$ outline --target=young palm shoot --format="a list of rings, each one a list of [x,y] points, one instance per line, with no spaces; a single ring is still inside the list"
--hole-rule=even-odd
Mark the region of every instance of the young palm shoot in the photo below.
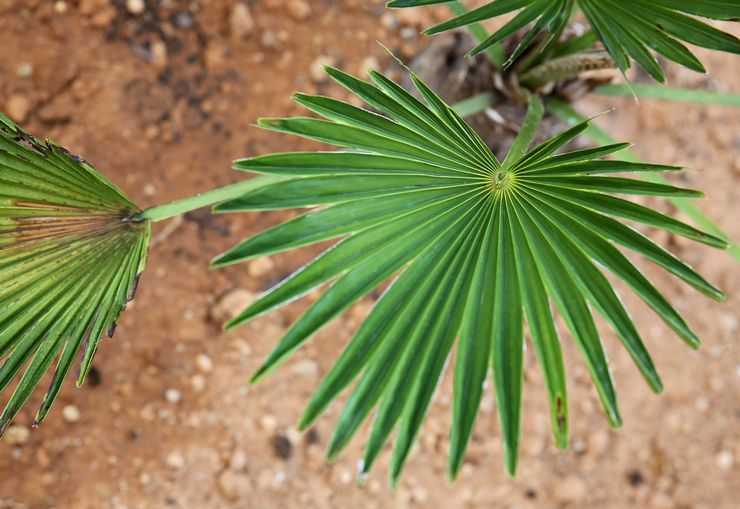
[[[371,413],[374,417],[362,468],[367,473],[393,432],[397,433],[390,472],[393,483],[398,481],[457,338],[449,475],[453,479],[461,466],[490,368],[498,403],[507,471],[515,474],[519,447],[523,377],[524,321],[528,324],[531,342],[544,374],[556,445],[568,445],[568,407],[562,352],[553,312],[557,308],[581,352],[610,425],[621,424],[613,380],[591,309],[610,323],[651,388],[660,393],[661,381],[643,341],[604,271],[609,271],[641,297],[674,332],[694,349],[700,341],[669,302],[617,247],[639,253],[709,297],[720,301],[724,295],[687,265],[618,218],[660,228],[713,247],[724,248],[727,242],[618,195],[648,195],[691,198],[703,196],[698,191],[622,177],[616,173],[678,171],[677,167],[601,159],[628,146],[622,143],[563,153],[559,152],[588,127],[588,120],[535,147],[529,148],[543,112],[541,101],[533,96],[525,123],[506,159],[500,163],[476,133],[414,74],[410,74],[423,102],[377,71],[370,71],[371,82],[363,81],[331,67],[327,74],[371,107],[372,111],[327,97],[295,94],[295,101],[324,118],[260,119],[260,127],[342,147],[339,151],[279,153],[236,161],[235,169],[285,178],[216,206],[218,212],[310,208],[308,212],[247,239],[213,261],[219,267],[335,238],[334,246],[258,298],[226,326],[234,328],[329,283],[322,295],[290,328],[252,379],[260,381],[332,320],[388,279],[393,280],[321,383],[298,424],[303,430],[313,424],[341,392],[356,381],[329,443],[328,457],[335,459]]]

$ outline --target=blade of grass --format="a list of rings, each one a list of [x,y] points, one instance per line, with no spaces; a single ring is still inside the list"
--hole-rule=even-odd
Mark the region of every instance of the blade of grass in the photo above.
[[[645,84],[612,84],[599,87],[595,91],[596,95],[613,96],[618,96],[646,98],[679,102],[690,102],[702,104],[709,104],[733,106],[740,107],[740,94],[700,90],[686,89]]]
[[[495,97],[493,93],[489,92],[484,92],[458,102],[453,105],[452,107],[455,112],[462,117],[467,117],[484,111],[495,103]]]

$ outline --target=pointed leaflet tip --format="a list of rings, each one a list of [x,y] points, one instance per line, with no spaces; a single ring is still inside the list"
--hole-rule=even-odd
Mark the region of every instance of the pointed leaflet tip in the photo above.
[[[649,385],[655,394],[662,394],[664,390],[664,387],[660,376],[656,373],[654,377],[651,377]]]
[[[518,451],[514,450],[514,452],[507,447],[505,447],[505,469],[508,476],[512,479],[516,477],[517,468],[518,464]]]
[[[250,377],[249,382],[252,386],[260,382],[265,378],[268,373],[268,370],[264,364]]]
[[[616,408],[614,413],[610,412],[607,412],[607,419],[611,427],[616,429],[621,427],[623,425],[623,421],[620,414]]]
[[[307,431],[313,423],[315,419],[309,419],[305,411],[301,416],[296,424],[297,431],[303,432]],[[251,379],[250,382],[251,384]]]

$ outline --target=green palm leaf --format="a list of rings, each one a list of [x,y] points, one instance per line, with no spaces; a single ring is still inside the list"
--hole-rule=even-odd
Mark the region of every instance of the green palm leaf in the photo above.
[[[394,431],[396,436],[390,475],[396,482],[407,459],[457,337],[449,476],[454,477],[462,464],[489,369],[493,371],[508,472],[515,472],[520,434],[525,318],[546,382],[556,443],[565,448],[568,438],[568,410],[563,362],[553,308],[559,310],[584,358],[610,423],[617,426],[621,421],[608,361],[592,317],[593,308],[611,324],[652,389],[661,391],[661,381],[640,336],[603,270],[608,270],[634,290],[688,344],[697,348],[700,340],[646,277],[628,261],[617,246],[642,254],[709,297],[720,301],[724,295],[687,265],[613,216],[662,228],[713,247],[726,247],[725,241],[614,194],[700,197],[696,191],[616,176],[612,173],[674,171],[680,168],[598,159],[625,147],[621,144],[557,154],[587,127],[587,121],[529,150],[543,111],[539,99],[531,97],[529,116],[508,157],[501,164],[473,130],[412,73],[423,102],[381,74],[371,71],[372,84],[329,67],[329,75],[380,114],[325,97],[296,95],[296,101],[325,118],[261,119],[261,127],[343,147],[340,151],[273,154],[236,161],[236,169],[285,177],[216,207],[221,212],[310,207],[308,212],[247,239],[213,261],[217,267],[332,239],[339,239],[333,247],[265,293],[227,325],[233,328],[330,282],[323,294],[290,328],[252,379],[259,381],[333,319],[386,280],[393,280],[313,395],[299,425],[308,428],[343,390],[356,381],[330,442],[329,458],[337,456],[372,412],[376,411],[362,469],[367,472]]]
[[[740,53],[740,40],[709,25],[692,16],[725,20],[737,20],[740,16],[740,3],[726,0],[495,0],[431,28],[426,33],[433,34],[468,25],[516,11],[520,11],[514,18],[472,50],[470,54],[476,54],[503,40],[533,22],[532,27],[508,58],[510,63],[527,49],[538,34],[545,33],[555,36],[559,35],[577,8],[581,9],[601,42],[623,72],[630,67],[630,59],[634,60],[659,82],[665,82],[664,72],[650,51],[655,51],[668,59],[699,72],[705,72],[701,63],[681,42],[721,51]],[[451,0],[392,0],[387,6],[394,8],[414,7],[445,3]]]
[[[85,161],[52,142],[37,140],[0,113],[0,358],[5,361],[0,370],[0,390],[4,390],[22,369],[26,367],[0,418],[0,435],[6,429],[46,372],[57,359],[51,384],[35,419],[38,424],[48,413],[72,364],[82,350],[77,386],[83,384],[102,336],[112,337],[119,314],[133,295],[138,278],[144,266],[150,233],[149,223],[129,220],[139,210],[123,193]]]

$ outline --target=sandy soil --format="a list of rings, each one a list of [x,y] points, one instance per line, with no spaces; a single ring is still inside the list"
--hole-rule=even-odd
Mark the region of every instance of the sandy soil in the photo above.
[[[618,432],[608,428],[575,346],[565,340],[572,410],[572,448],[557,452],[551,443],[542,380],[530,351],[527,362],[523,447],[518,478],[506,478],[492,396],[487,394],[460,480],[450,487],[444,480],[450,408],[450,375],[445,379],[398,490],[387,488],[387,452],[364,487],[353,481],[364,438],[362,434],[334,466],[322,457],[339,406],[335,405],[310,433],[302,437],[292,428],[310,394],[371,305],[366,301],[326,329],[269,380],[251,388],[246,380],[312,296],[226,335],[219,328],[225,316],[317,253],[314,247],[216,272],[206,270],[209,259],[233,243],[285,217],[274,213],[214,217],[203,211],[157,226],[149,264],[134,305],[126,312],[115,339],[101,346],[93,379],[80,391],[68,384],[47,422],[39,429],[29,429],[38,395],[17,419],[13,439],[0,441],[0,508],[226,508],[355,507],[636,508],[730,509],[740,499],[738,421],[740,417],[738,348],[740,271],[729,256],[664,234],[660,239],[729,293],[726,304],[714,304],[643,261],[637,262],[685,315],[706,344],[698,353],[688,350],[634,295],[622,292],[664,378],[666,390],[662,397],[651,394],[612,332],[601,324],[620,394],[625,425]],[[387,14],[380,1],[342,0],[305,1],[259,0],[247,2],[251,15],[230,0],[146,1],[146,11],[136,15],[138,1],[95,1],[0,0],[0,107],[39,136],[47,134],[94,163],[145,207],[243,178],[227,168],[239,156],[306,148],[309,144],[249,127],[259,116],[295,115],[299,109],[288,100],[294,90],[347,96],[316,73],[321,63],[331,62],[353,73],[388,64],[377,38],[407,58],[425,43],[414,34],[440,15],[429,9]],[[738,202],[740,190],[740,117],[736,109],[620,99],[588,99],[579,108],[591,114],[615,105],[618,111],[598,121],[620,138],[636,142],[635,151],[651,161],[688,165],[682,182],[707,191],[702,208],[735,238],[740,238]],[[669,66],[672,85],[737,90],[737,59],[701,51],[710,78]]]

